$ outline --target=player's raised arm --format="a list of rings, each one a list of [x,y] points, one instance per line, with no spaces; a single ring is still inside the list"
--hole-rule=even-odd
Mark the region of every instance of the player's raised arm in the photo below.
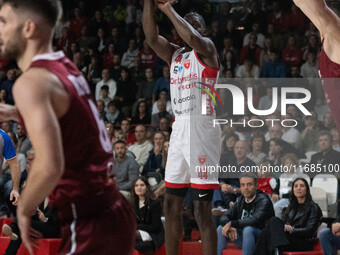
[[[204,21],[201,16],[194,18],[192,17],[190,23],[183,18],[176,12],[172,6],[173,3],[178,1],[176,0],[170,0],[165,3],[158,2],[157,7],[167,15],[172,22],[180,37],[193,49],[203,58],[202,60],[209,66],[215,68],[219,68],[218,54],[215,46],[213,42],[209,38],[204,36],[206,30]]]
[[[335,39],[340,40],[340,20],[338,16],[327,6],[325,0],[294,0],[294,2],[305,14],[319,30],[323,38],[329,37],[333,37]]]
[[[143,17],[142,21],[144,33],[146,38],[147,43],[156,53],[156,54],[170,65],[172,56],[175,50],[175,46],[171,44],[168,40],[161,36],[159,34],[158,26],[157,26],[154,15],[154,0],[144,0]]]

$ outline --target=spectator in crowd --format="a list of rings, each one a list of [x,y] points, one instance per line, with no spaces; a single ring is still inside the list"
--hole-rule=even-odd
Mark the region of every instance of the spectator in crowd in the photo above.
[[[301,173],[299,173],[299,161],[296,155],[292,153],[288,153],[282,157],[281,162],[282,160],[282,165],[286,171],[281,173],[278,178],[276,187],[274,187],[274,194],[272,195],[272,199],[274,203],[275,216],[282,219],[282,210],[289,205],[289,201],[290,191],[292,187],[292,184],[295,179],[300,176],[301,178]]]
[[[331,164],[336,165],[340,164],[340,152],[335,151],[332,147],[332,143],[333,139],[331,134],[329,131],[323,130],[321,131],[320,131],[318,136],[319,140],[319,146],[320,152],[317,153],[313,155],[312,156],[310,164],[316,166],[317,164],[321,164],[322,166],[326,166]]]
[[[225,28],[227,28],[223,32],[224,28],[222,25],[222,30],[224,37],[231,38],[232,38],[233,46],[239,50],[242,48],[243,42],[242,37],[240,33],[236,28],[234,19],[230,18],[231,19],[227,19],[227,22]],[[255,39],[255,45],[257,40],[258,39]],[[245,55],[247,55],[246,53]]]
[[[0,167],[5,159],[9,167],[12,181],[11,185],[6,186],[6,184],[9,180],[4,174],[0,180],[0,193],[3,192],[3,194],[0,198],[0,216],[7,213],[7,207],[6,203],[12,202],[12,205],[16,206],[20,197],[19,192],[20,179],[21,175],[20,165],[17,157],[16,152],[10,137],[7,133],[0,129],[0,138],[2,146],[1,151],[2,151],[0,159]],[[15,209],[13,212],[15,213]]]
[[[163,225],[161,220],[162,212],[162,206],[158,200],[154,200],[150,185],[148,181],[145,177],[139,177],[132,183],[131,196],[131,205],[134,209],[136,216],[137,225],[135,249],[143,253],[152,253],[156,251],[163,244],[165,239],[164,234],[164,230]]]
[[[316,53],[314,52],[308,52],[306,61],[301,67],[301,71],[300,73],[303,78],[319,78],[318,69],[316,61]]]
[[[8,104],[7,93],[5,89],[1,89],[0,92],[0,103],[7,104]]]
[[[158,126],[160,123],[160,119],[164,117],[166,117],[170,123],[171,119],[172,121],[172,117],[171,115],[166,109],[166,102],[164,100],[160,99],[156,101],[158,102],[157,103],[158,113],[152,114],[151,119],[151,124],[154,125]]]
[[[13,97],[12,90],[16,77],[15,70],[14,68],[7,70],[7,80],[5,80],[2,84],[1,89],[4,89],[6,91],[8,103],[12,105],[14,105],[14,99]]]
[[[297,148],[303,152],[317,151],[318,149],[318,135],[320,131],[320,130],[317,124],[317,119],[312,115],[308,116],[305,116],[305,118],[304,122],[305,128],[301,133],[300,139],[296,145]]]
[[[159,111],[157,103],[160,100],[162,100],[166,102],[166,110],[169,114],[173,115],[171,104],[171,100],[170,102],[168,95],[169,91],[167,89],[163,88],[159,93],[158,99],[157,101],[153,103],[151,115],[159,113]]]
[[[268,23],[267,28],[267,32],[266,37],[270,38],[272,42],[272,49],[276,49],[279,51],[283,49],[284,43],[283,35],[277,31],[272,23]]]
[[[336,250],[340,250],[340,215],[338,215],[336,219],[334,221],[331,226],[331,228],[325,228],[321,230],[318,234],[319,239],[322,247],[323,253],[325,255],[332,255],[337,254],[333,252]]]
[[[249,44],[250,37],[252,33],[256,34],[257,38],[256,44],[262,48],[264,47],[265,43],[265,37],[260,31],[260,24],[256,22],[255,21],[252,25],[252,32],[248,33],[244,36],[243,42],[243,46],[245,46]]]
[[[142,66],[145,71],[146,68],[150,68],[152,70],[154,67],[155,69],[156,59],[156,55],[152,49],[149,46],[146,41],[147,40],[144,40],[143,45],[143,49],[140,51],[138,56],[139,56],[141,63]]]
[[[26,155],[27,151],[31,149],[32,147],[32,145],[29,139],[26,135],[25,131],[21,125],[21,124],[18,123],[16,127],[16,132],[18,139],[17,153],[21,153],[25,155]]]
[[[146,127],[142,125],[137,125],[135,129],[135,134],[137,141],[137,142],[129,147],[129,151],[131,151],[135,156],[136,160],[139,165],[139,171],[142,172],[144,165],[146,162],[148,158],[150,150],[154,149],[153,148],[153,145],[146,138]]]
[[[76,52],[73,56],[73,57],[72,61],[74,65],[78,68],[78,70],[82,71],[84,68],[84,57],[82,53],[80,52]]]
[[[171,124],[171,122],[167,119],[169,118],[163,117],[160,119],[159,126],[159,130],[162,131],[166,136],[166,132],[170,133],[168,134],[169,136],[172,131]],[[168,139],[167,139],[165,140],[170,140]]]
[[[101,100],[97,100],[96,103],[99,114],[101,119],[104,120],[106,119],[105,103]]]
[[[142,65],[139,56],[138,56],[134,59],[133,63],[135,64],[129,69],[131,76],[131,78],[135,81],[140,81],[144,79],[145,70]]]
[[[121,63],[121,59],[120,55],[115,53],[113,56],[113,64],[111,68],[109,70],[110,74],[110,78],[111,76],[113,80],[118,81],[120,79],[121,75],[122,68]]]
[[[81,53],[82,52],[84,54],[88,52],[90,49],[90,47],[93,43],[93,38],[89,37],[88,35],[88,31],[86,26],[83,26],[80,31],[80,37],[77,38],[76,42],[79,47]]]
[[[319,33],[315,26],[310,21],[310,25],[311,25],[313,30],[315,30],[317,34],[312,34],[308,36],[307,35],[308,40],[307,45],[302,48],[303,52],[303,60],[305,60],[305,62],[308,58],[308,54],[311,53],[315,53],[315,55],[319,55],[320,49],[320,38]]]
[[[239,64],[242,65],[243,65],[245,60],[248,59],[258,66],[260,65],[260,56],[262,48],[256,43],[257,41],[257,36],[255,33],[251,33],[249,36],[249,43],[245,46],[242,48],[239,59]]]
[[[99,56],[93,55],[91,56],[90,57],[90,63],[82,70],[84,74],[84,75],[89,83],[89,85],[91,89],[91,91],[94,91],[95,87],[96,84],[100,81],[101,75],[101,68],[98,57]]]
[[[218,241],[218,255],[222,255],[222,250],[227,248],[227,238],[234,242],[240,248],[242,248],[242,254],[247,255],[252,255],[255,247],[255,244],[262,231],[268,218],[275,216],[272,204],[268,196],[257,188],[257,176],[250,174],[240,176],[241,195],[237,200],[234,206],[228,211],[223,220],[221,225],[217,227]]]
[[[128,68],[132,68],[134,65],[134,61],[136,57],[137,59],[139,52],[139,50],[136,43],[135,39],[130,39],[129,43],[129,47],[125,53],[124,53],[122,58],[121,63],[122,66]]]
[[[113,142],[120,139],[116,139],[115,135],[114,124],[113,124],[109,122],[108,121],[105,125],[107,133],[111,143],[111,144],[115,143]],[[125,135],[123,140],[122,138],[123,141],[125,141]]]
[[[267,110],[272,108],[273,104],[273,88],[269,86],[266,89],[266,95],[260,98],[258,106],[259,111],[260,110]],[[280,103],[278,103],[277,109],[280,109]],[[280,98],[278,96],[277,102],[280,102]]]
[[[273,24],[275,28],[275,30],[281,33],[287,32],[289,27],[289,15],[283,11],[280,7],[279,1],[274,1],[272,2],[271,11],[269,11],[267,18],[267,23],[269,24]]]
[[[80,32],[82,28],[83,27],[87,25],[87,19],[83,16],[82,16],[79,8],[75,8],[74,11],[74,16],[70,21],[70,30],[72,35],[76,38],[80,37]]]
[[[125,142],[118,140],[114,145],[115,154],[116,158],[113,163],[113,170],[111,173],[112,178],[114,178],[116,185],[119,190],[124,197],[129,200],[130,196],[130,191],[132,187],[132,183],[138,178],[139,174],[139,167],[135,159],[131,157],[127,157],[126,153],[127,151]]]
[[[286,49],[285,47],[282,52],[282,57],[283,63],[285,63],[288,67],[291,66],[300,66],[302,61],[302,52],[300,48],[296,45],[296,41],[295,36],[292,35],[288,37]]]
[[[265,63],[270,59],[270,55],[273,48],[272,46],[272,42],[271,38],[267,37],[264,42],[264,47],[262,51],[261,50],[260,59],[260,68],[262,68]]]
[[[332,128],[330,132],[333,138],[332,147],[334,150],[340,152],[339,138],[339,134],[336,128]]]
[[[130,121],[127,119],[125,119],[121,121],[121,130],[126,138],[125,142],[127,147],[128,147],[133,144],[137,141],[134,133],[132,129],[131,131]]]
[[[273,49],[270,55],[270,57],[268,61],[263,65],[260,76],[262,77],[260,78],[285,78],[286,76],[286,69],[284,65],[279,59],[279,55],[277,50]]]
[[[225,72],[227,70],[233,70],[231,71],[235,72],[237,65],[237,60],[234,51],[230,50],[226,50],[223,54],[221,58],[221,63],[223,67],[223,72]]]
[[[142,175],[147,176],[148,173],[153,172],[157,172],[164,176],[164,173],[160,172],[162,171],[162,157],[164,148],[165,136],[161,131],[159,131],[154,133],[153,142],[154,142],[154,146],[153,150],[150,151],[149,154],[148,158],[143,168],[143,170]]]
[[[253,64],[253,63],[251,60],[247,59],[244,62],[244,64],[238,67],[236,73],[236,77],[239,78],[259,78],[260,74],[260,70],[258,66]]]
[[[266,16],[265,12],[261,10],[261,7],[259,2],[255,1],[250,1],[252,2],[249,2],[248,8],[245,8],[245,15],[243,18],[245,21],[246,26],[246,30],[249,31],[252,29],[254,23],[260,24],[259,25],[259,30],[262,31],[265,29],[266,22]]]
[[[283,126],[283,134],[281,138],[285,141],[289,143],[294,146],[296,145],[300,138],[300,133],[294,126],[293,128],[295,122],[294,121],[290,121],[292,120],[292,116],[288,113],[287,114],[282,116],[280,121],[284,121],[285,126]]]
[[[108,109],[105,117],[105,121],[114,124],[120,124],[123,119],[125,118],[123,114],[117,109],[115,102],[111,101],[108,105],[107,107]]]
[[[107,107],[110,101],[112,101],[112,98],[109,97],[109,87],[107,85],[103,85],[101,88],[99,100],[103,101],[105,106],[104,109],[105,110],[107,110]]]
[[[117,91],[117,82],[110,78],[109,70],[105,68],[105,69],[102,70],[102,80],[97,83],[96,85],[95,96],[96,100],[99,100],[100,98],[100,92],[103,85],[107,85],[109,89],[109,92],[108,97],[112,99],[114,99]]]
[[[168,90],[167,91],[167,99],[170,99],[170,70],[168,66],[164,66],[163,68],[162,77],[158,78],[155,85],[153,92],[153,103],[157,100],[159,99],[155,97],[158,95],[160,95],[160,92],[164,89]]]
[[[151,124],[151,116],[150,116],[146,101],[144,100],[142,100],[138,102],[137,107],[136,115],[133,117],[131,123],[134,124],[140,124],[147,125]]]
[[[104,34],[108,32],[108,25],[104,19],[103,20],[103,16],[101,12],[102,11],[96,10],[98,11],[95,11],[94,17],[91,19],[88,25],[89,35],[92,37],[94,37],[97,33],[99,29],[102,29]]]
[[[269,141],[269,146],[268,159],[271,164],[277,166],[281,164],[281,158],[283,155],[283,149],[282,140],[277,138],[274,138]]]
[[[308,251],[312,250],[317,235],[317,231],[322,219],[322,213],[319,207],[312,199],[308,182],[302,178],[298,178],[293,181],[291,189],[291,194],[288,207],[284,209],[282,220],[275,217],[271,218],[267,223],[265,229],[262,233],[255,248],[254,255],[260,255],[273,254],[275,248],[279,248],[279,252],[288,251]]]
[[[257,165],[262,163],[267,160],[267,155],[264,153],[265,139],[263,135],[261,133],[257,132],[252,137],[250,143],[250,151],[247,156],[250,160],[251,160]]]
[[[97,32],[97,36],[93,39],[93,46],[96,50],[98,53],[103,54],[106,47],[105,44],[105,33],[103,28],[99,28]]]
[[[113,57],[116,52],[115,49],[115,45],[114,43],[110,43],[107,48],[107,50],[103,56],[103,66],[104,68],[109,70],[110,69],[113,67]]]
[[[322,123],[322,129],[324,129],[328,131],[329,131],[333,128],[335,127],[335,126],[332,116],[330,112],[328,112],[324,115]]]
[[[137,83],[138,86],[137,97],[138,100],[144,100],[147,102],[149,110],[151,108],[152,104],[152,95],[155,84],[155,81],[153,75],[153,69],[151,68],[146,68],[145,71],[145,80]]]

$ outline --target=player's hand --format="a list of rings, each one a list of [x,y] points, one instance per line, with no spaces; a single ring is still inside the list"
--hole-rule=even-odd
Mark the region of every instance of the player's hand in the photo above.
[[[38,247],[38,243],[36,239],[42,237],[42,234],[36,230],[31,227],[31,218],[32,216],[35,212],[35,210],[30,213],[26,214],[23,213],[22,206],[20,206],[20,202],[18,206],[17,213],[18,225],[20,230],[21,236],[21,238],[30,255],[34,255],[33,250],[34,247]]]
[[[159,9],[163,12],[168,8],[173,6],[174,4],[178,3],[178,0],[170,0],[166,2],[162,2],[158,0],[155,0],[155,3],[158,9]]]
[[[10,194],[10,200],[11,202],[14,198],[14,201],[11,203],[16,206],[18,205],[18,203],[20,196],[19,192],[16,190],[12,190]]]
[[[222,234],[227,237],[228,235],[228,233],[231,227],[231,222],[227,223],[222,229]]]
[[[0,122],[5,122],[11,120],[15,120],[13,121],[19,122],[19,116],[17,108],[14,106],[2,103],[0,103]]]

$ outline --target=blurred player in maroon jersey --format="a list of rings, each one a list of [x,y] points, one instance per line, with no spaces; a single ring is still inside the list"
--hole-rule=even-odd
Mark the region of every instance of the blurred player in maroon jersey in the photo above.
[[[31,229],[30,219],[39,204],[50,194],[50,204],[57,208],[61,227],[62,241],[59,254],[131,254],[134,242],[135,224],[132,212],[128,204],[113,185],[107,183],[107,172],[112,165],[112,148],[103,123],[92,99],[86,80],[70,60],[65,57],[63,52],[52,52],[52,40],[54,27],[60,15],[60,2],[56,0],[4,0],[0,12],[0,50],[2,56],[16,60],[23,73],[17,80],[13,89],[16,107],[1,105],[0,110],[1,121],[9,119],[20,121],[25,127],[36,153],[36,159],[33,164],[27,182],[17,209],[17,213],[22,240],[29,251],[33,255],[34,238],[39,235]]]

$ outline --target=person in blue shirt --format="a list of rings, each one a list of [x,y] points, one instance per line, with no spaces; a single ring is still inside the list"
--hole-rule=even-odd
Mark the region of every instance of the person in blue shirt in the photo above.
[[[7,213],[7,208],[6,201],[11,201],[13,205],[17,205],[19,198],[20,198],[19,189],[21,173],[19,162],[16,155],[16,152],[10,137],[4,130],[0,129],[0,166],[2,166],[5,158],[8,165],[10,169],[11,177],[3,174],[0,178],[0,193],[3,192],[4,196],[0,198],[0,216]],[[15,209],[13,213],[15,214]]]

